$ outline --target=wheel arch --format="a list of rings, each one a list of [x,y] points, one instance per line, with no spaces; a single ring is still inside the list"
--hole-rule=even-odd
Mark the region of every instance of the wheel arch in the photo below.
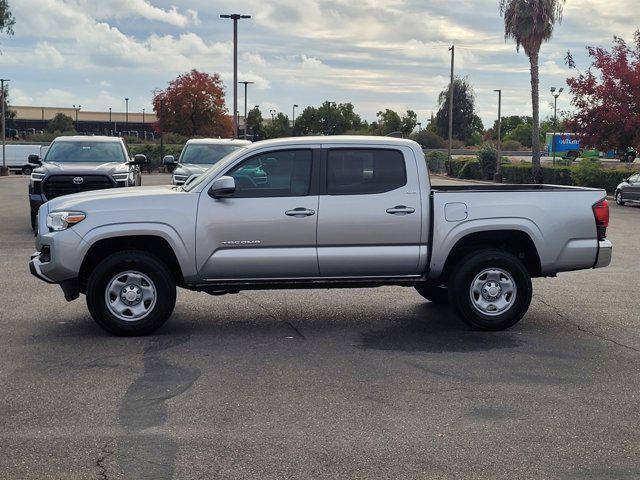
[[[541,260],[535,243],[529,233],[516,229],[502,229],[500,230],[485,230],[468,233],[458,239],[448,253],[440,274],[440,279],[446,282],[453,269],[459,261],[471,252],[483,249],[498,249],[512,254],[518,258],[524,265],[531,277],[541,276],[542,272]]]
[[[115,253],[126,250],[137,250],[154,255],[160,261],[166,265],[172,274],[175,280],[177,285],[181,286],[185,284],[183,271],[174,249],[166,239],[159,235],[148,235],[127,235],[101,238],[92,243],[86,252],[83,258],[78,275],[81,291],[84,291],[90,274],[93,269],[100,262],[109,256]]]

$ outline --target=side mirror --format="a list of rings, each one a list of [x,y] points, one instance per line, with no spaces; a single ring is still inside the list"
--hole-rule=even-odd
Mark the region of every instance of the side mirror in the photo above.
[[[229,176],[223,176],[214,180],[214,181],[209,190],[209,195],[214,198],[223,198],[230,197],[234,194],[236,186],[234,178]]]
[[[133,159],[132,163],[135,165],[142,165],[147,163],[147,159],[146,155],[142,154],[136,154]]]
[[[39,155],[35,154],[30,154],[28,157],[28,163],[30,163],[38,165],[42,165],[42,161],[40,159]]]
[[[176,161],[174,156],[172,155],[165,155],[162,161],[163,165],[168,166],[172,166],[176,164]]]

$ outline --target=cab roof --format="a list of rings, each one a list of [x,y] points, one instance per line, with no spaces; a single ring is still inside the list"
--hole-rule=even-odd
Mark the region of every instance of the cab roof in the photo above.
[[[234,145],[243,146],[250,145],[252,142],[248,140],[237,139],[221,138],[199,138],[197,139],[191,139],[186,142],[186,144],[201,144],[212,145],[216,144],[223,145]]]
[[[55,142],[95,142],[116,143],[120,143],[123,141],[120,137],[102,136],[91,136],[75,135],[73,136],[61,136],[54,139]]]

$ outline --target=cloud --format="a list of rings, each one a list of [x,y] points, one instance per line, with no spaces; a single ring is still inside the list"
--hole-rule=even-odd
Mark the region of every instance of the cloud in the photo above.
[[[147,0],[110,0],[105,2],[93,0],[71,0],[69,4],[87,14],[91,14],[95,19],[100,20],[135,18],[142,18],[148,20],[166,23],[180,27],[184,27],[191,23],[195,24],[199,23],[198,16],[198,12],[192,9],[188,9],[182,14],[175,6],[165,9],[160,8],[153,5]]]

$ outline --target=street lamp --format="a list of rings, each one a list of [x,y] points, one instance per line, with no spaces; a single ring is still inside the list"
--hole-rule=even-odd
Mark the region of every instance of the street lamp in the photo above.
[[[272,118],[272,122],[273,122],[275,118],[275,114],[278,112],[274,109],[270,109],[270,114]]]
[[[422,123],[421,122],[417,122],[418,130],[418,132],[421,132],[421,127]]]
[[[0,79],[1,98],[2,106],[1,108],[2,116],[1,126],[2,130],[2,154],[3,158],[2,169],[0,175],[5,176],[9,176],[9,170],[6,164],[6,134],[5,130],[6,126],[5,111],[5,82],[11,81],[7,79]]]
[[[556,87],[551,87],[550,90],[554,98],[554,126],[552,140],[552,152],[553,158],[552,162],[555,167],[556,153],[556,147],[555,149],[556,140],[555,135],[556,137],[557,123],[557,102],[558,98],[563,91],[563,87],[560,87],[556,94]]]
[[[296,128],[295,127],[295,109],[300,106],[297,104],[293,104],[292,115],[292,129]]]
[[[75,121],[76,131],[78,128],[78,113],[81,108],[81,105],[73,105],[73,107],[75,111]]]
[[[493,91],[498,93],[498,121],[497,144],[497,160],[496,171],[494,177],[494,182],[500,183],[502,182],[501,169],[501,105],[502,89],[497,89]]]
[[[129,98],[125,98],[126,105],[125,120],[125,129],[128,133],[128,106]]]
[[[234,114],[233,119],[233,127],[234,129],[233,138],[237,138],[238,132],[237,105],[237,86],[238,82],[237,77],[237,23],[239,19],[247,19],[252,17],[250,15],[234,14],[221,14],[220,18],[230,19],[233,20],[233,62],[234,66],[233,89],[233,110]]]
[[[252,84],[255,82],[245,81],[241,81],[237,83],[239,83],[244,85],[244,138],[246,141],[247,137],[247,88],[248,84]]]
[[[145,122],[145,108],[143,108],[142,111],[142,123],[144,126]]]

